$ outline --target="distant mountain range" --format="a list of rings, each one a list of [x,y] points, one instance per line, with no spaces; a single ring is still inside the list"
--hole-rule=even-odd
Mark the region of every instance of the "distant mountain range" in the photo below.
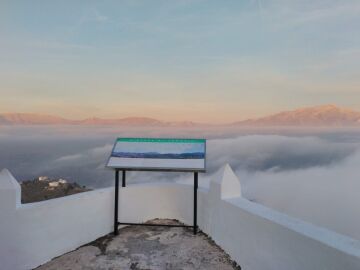
[[[225,126],[248,126],[252,127],[289,126],[299,126],[303,127],[322,126],[336,127],[347,126],[360,126],[360,112],[338,107],[334,105],[325,105],[313,107],[303,108],[291,111],[286,111],[264,117],[240,121],[228,124]],[[146,117],[131,117],[115,119],[90,118],[82,120],[72,120],[50,115],[19,113],[8,113],[4,114],[0,114],[0,125],[78,125],[99,126],[103,125],[116,126],[139,126],[176,127],[212,126],[209,124],[197,123],[189,121],[179,122],[168,122]]]
[[[297,109],[292,111],[286,111],[282,112],[272,115],[255,119],[251,119],[237,122],[233,123],[233,125],[242,126],[259,126],[257,127],[266,126],[299,126],[303,127],[308,126],[310,127],[315,126],[327,126],[331,127],[338,126],[360,126],[360,112],[355,111],[348,109],[340,108],[335,105],[325,105],[321,106],[311,107]]]
[[[185,127],[203,125],[200,123],[195,123],[190,121],[176,122],[171,122],[161,121],[153,118],[143,117],[131,117],[115,119],[89,118],[81,120],[72,120],[56,116],[48,115],[25,113],[7,113],[3,114],[0,114],[0,125],[76,125],[99,126],[103,125],[114,126],[120,125],[129,126],[178,126]]]

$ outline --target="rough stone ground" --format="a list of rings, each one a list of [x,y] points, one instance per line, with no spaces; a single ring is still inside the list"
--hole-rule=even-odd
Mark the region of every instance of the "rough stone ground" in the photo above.
[[[110,235],[101,238],[72,252],[68,253],[53,260],[37,268],[37,270],[128,270],[166,270],[188,270],[192,269],[221,270],[241,269],[232,262],[227,254],[204,234],[200,232],[195,236],[190,228],[163,227],[131,226],[121,229],[118,236],[114,237]],[[156,219],[149,222],[152,223],[180,224],[177,221]]]

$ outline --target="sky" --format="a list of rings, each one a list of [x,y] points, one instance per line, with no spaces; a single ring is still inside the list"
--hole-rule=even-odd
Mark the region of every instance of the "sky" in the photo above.
[[[114,117],[147,116],[169,121],[228,122],[266,115],[284,110],[330,103],[355,109],[360,108],[360,1],[309,0],[293,1],[278,0],[206,1],[201,0],[167,1],[41,1],[0,1],[0,112],[16,112],[52,114],[74,119],[90,117]]]

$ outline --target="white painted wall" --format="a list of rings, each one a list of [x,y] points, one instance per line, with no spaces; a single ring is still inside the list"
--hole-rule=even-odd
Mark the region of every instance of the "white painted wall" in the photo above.
[[[208,234],[246,270],[257,270],[272,269],[281,270],[302,269],[326,270],[339,269],[360,269],[360,242],[295,219],[249,201],[241,197],[241,185],[229,166],[225,166],[215,177],[211,183],[209,190],[199,189],[199,227]],[[108,233],[113,230],[113,188],[107,188],[42,202],[22,205],[20,201],[20,186],[7,170],[0,172],[0,270],[31,269]],[[142,184],[132,185],[120,190],[119,198],[119,216],[121,221],[140,222],[155,218],[173,218],[192,225],[192,210],[193,186],[178,184]]]

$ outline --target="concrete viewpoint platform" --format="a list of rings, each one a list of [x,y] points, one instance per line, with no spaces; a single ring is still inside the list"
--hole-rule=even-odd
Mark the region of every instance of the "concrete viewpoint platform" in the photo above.
[[[200,233],[194,236],[191,228],[165,227],[129,226],[121,229],[119,235],[115,237],[111,235],[106,236],[76,250],[59,257],[35,269],[38,270],[99,270],[117,270],[138,269],[159,270],[186,269],[227,270],[242,269],[231,261],[227,254],[204,234]],[[154,224],[158,223],[173,224],[180,224],[173,220],[156,219],[149,222]]]

